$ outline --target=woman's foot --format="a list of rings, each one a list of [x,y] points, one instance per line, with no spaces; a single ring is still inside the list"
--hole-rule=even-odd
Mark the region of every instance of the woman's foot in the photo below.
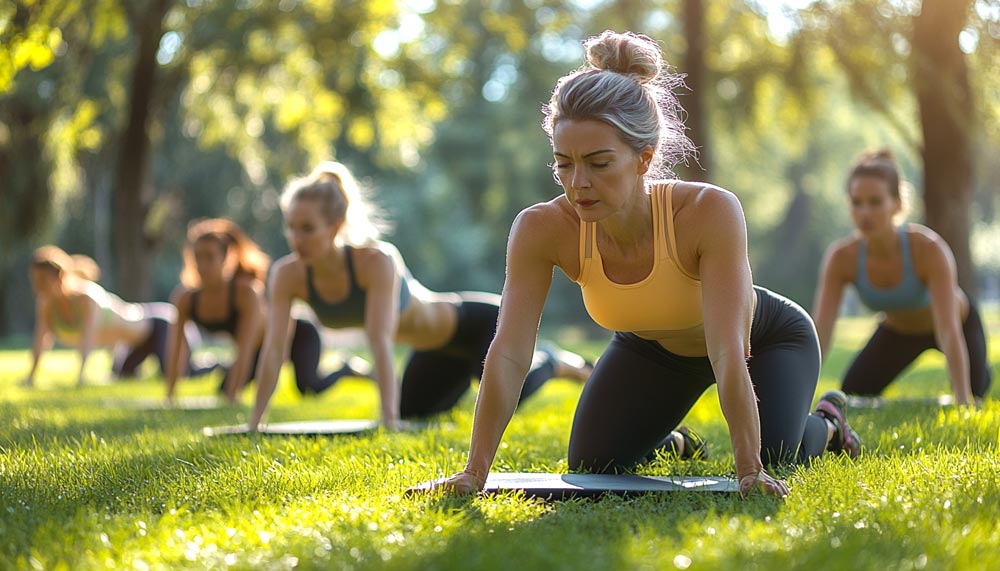
[[[671,433],[679,444],[678,453],[679,457],[684,460],[699,459],[708,459],[708,450],[706,441],[699,435],[685,426],[681,426]]]
[[[646,456],[647,461],[654,460],[658,451],[676,454],[680,460],[705,459],[709,456],[706,441],[699,435],[685,426],[680,426],[669,434],[657,447]]]
[[[833,434],[828,443],[827,450],[834,452],[843,452],[852,458],[859,457],[861,449],[861,441],[859,436],[851,429],[846,420],[847,398],[841,390],[830,390],[823,394],[817,404],[814,412],[823,418],[833,426]]]
[[[571,379],[581,382],[586,382],[590,375],[593,369],[593,364],[580,355],[560,348],[551,343],[546,343],[539,346],[539,350],[546,354],[551,360],[553,364],[555,377]]]

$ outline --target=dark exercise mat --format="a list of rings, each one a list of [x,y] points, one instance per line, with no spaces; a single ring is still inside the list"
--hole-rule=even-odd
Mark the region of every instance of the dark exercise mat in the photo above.
[[[379,422],[368,420],[312,420],[261,424],[256,432],[265,435],[300,436],[318,436],[357,435],[373,431],[379,426]],[[252,434],[246,424],[210,427],[203,428],[203,433],[207,436],[240,435]]]
[[[598,474],[505,473],[489,473],[483,492],[489,494],[511,491],[523,491],[526,496],[554,500],[576,497],[594,497],[608,494],[615,495],[685,492],[738,493],[738,483],[732,478],[708,476],[653,476]],[[420,483],[406,491],[411,494],[428,491],[433,484],[439,480]]]

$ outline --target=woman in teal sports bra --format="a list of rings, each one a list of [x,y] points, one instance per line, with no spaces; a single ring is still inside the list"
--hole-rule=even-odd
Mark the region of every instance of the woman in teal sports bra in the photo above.
[[[91,352],[96,347],[116,347],[116,352],[112,372],[117,377],[134,376],[138,367],[147,356],[154,355],[158,358],[161,372],[165,372],[167,330],[175,315],[172,305],[161,303],[137,304],[125,302],[96,283],[100,273],[96,263],[87,256],[71,256],[56,246],[42,246],[35,251],[30,262],[29,275],[36,298],[36,318],[31,368],[23,384],[32,387],[42,353],[52,345],[53,337],[61,343],[77,347],[80,357],[77,384],[84,384],[85,365]],[[190,376],[206,374],[212,367],[194,369],[185,355],[183,361]]]
[[[326,328],[363,328],[373,358],[374,376],[379,388],[381,422],[391,429],[402,426],[401,420],[425,418],[451,409],[470,388],[472,378],[481,376],[486,351],[494,335],[499,307],[499,296],[480,292],[440,293],[427,290],[413,278],[395,247],[381,240],[352,173],[341,163],[325,162],[310,174],[291,181],[285,188],[281,202],[286,238],[293,252],[274,263],[269,276],[267,331],[259,363],[258,392],[249,427],[256,428],[263,419],[273,392],[285,344],[285,335],[293,299],[306,301]],[[518,399],[525,399],[555,375],[585,380],[590,368],[580,357],[557,349],[537,354]],[[399,381],[391,350],[397,342],[412,349]]]
[[[876,331],[844,374],[842,389],[846,394],[876,397],[926,349],[938,349],[944,354],[955,402],[965,406],[985,396],[992,384],[985,335],[978,311],[959,286],[952,252],[943,239],[931,229],[915,223],[902,223],[904,208],[901,177],[893,155],[887,150],[863,153],[851,169],[847,182],[850,213],[856,228],[852,235],[835,242],[829,247],[822,263],[813,311],[823,355],[830,347],[843,292],[848,284],[853,284],[863,304],[881,314]]]
[[[235,222],[221,217],[193,221],[189,226],[180,285],[171,298],[179,316],[171,331],[168,353],[170,357],[166,375],[167,401],[173,403],[183,353],[186,345],[184,326],[190,322],[209,332],[227,334],[235,346],[235,356],[230,367],[226,369],[221,391],[230,403],[235,403],[240,392],[254,377],[263,339],[266,308],[264,297],[264,281],[271,260],[242,230]],[[289,333],[289,359],[293,366],[296,385],[301,394],[320,394],[345,376],[366,377],[367,364],[356,358],[349,359],[336,371],[322,376],[316,373],[322,349],[318,331],[309,319],[295,318]]]

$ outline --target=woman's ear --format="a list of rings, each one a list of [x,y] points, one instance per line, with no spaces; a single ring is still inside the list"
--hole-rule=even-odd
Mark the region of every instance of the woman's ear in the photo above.
[[[652,146],[648,146],[639,153],[638,170],[638,175],[645,175],[648,171],[654,157],[655,151]]]

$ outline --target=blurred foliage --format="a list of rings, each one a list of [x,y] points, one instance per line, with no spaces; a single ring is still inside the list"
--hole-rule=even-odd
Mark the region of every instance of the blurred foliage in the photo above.
[[[394,227],[388,237],[400,248],[416,277],[435,290],[501,289],[505,244],[511,220],[521,208],[559,193],[547,167],[552,155],[540,127],[541,109],[558,77],[582,63],[581,39],[607,28],[640,30],[660,41],[670,63],[682,62],[689,39],[683,36],[680,0],[629,1],[479,0],[334,1],[292,0],[171,1],[163,23],[149,133],[148,214],[156,211],[163,241],[150,274],[156,296],[163,299],[176,282],[185,223],[194,217],[226,215],[236,220],[275,258],[286,252],[276,200],[285,181],[322,159],[335,158],[352,166]],[[747,212],[754,279],[809,306],[819,258],[829,241],[850,231],[843,194],[844,172],[856,153],[867,147],[889,145],[897,151],[908,179],[919,182],[919,125],[905,67],[907,25],[919,2],[824,0],[796,9],[755,1],[704,0],[707,90],[678,92],[682,102],[700,98],[708,127],[711,163],[701,177],[737,192]],[[140,30],[128,22],[151,3],[144,0],[17,0],[0,4],[0,252],[0,335],[31,329],[30,292],[23,269],[28,251],[42,242],[54,242],[111,267],[114,257],[110,216],[117,192],[114,181]],[[977,0],[964,36],[982,130],[977,135],[976,235],[995,236],[997,197],[988,184],[998,176],[995,158],[1000,142],[1000,66],[996,65],[1000,32],[1000,1]],[[583,315],[577,287],[561,277],[554,282],[544,325],[575,325],[598,334]],[[985,261],[1000,259],[986,243],[976,256]],[[700,168],[693,160],[684,176]]]

